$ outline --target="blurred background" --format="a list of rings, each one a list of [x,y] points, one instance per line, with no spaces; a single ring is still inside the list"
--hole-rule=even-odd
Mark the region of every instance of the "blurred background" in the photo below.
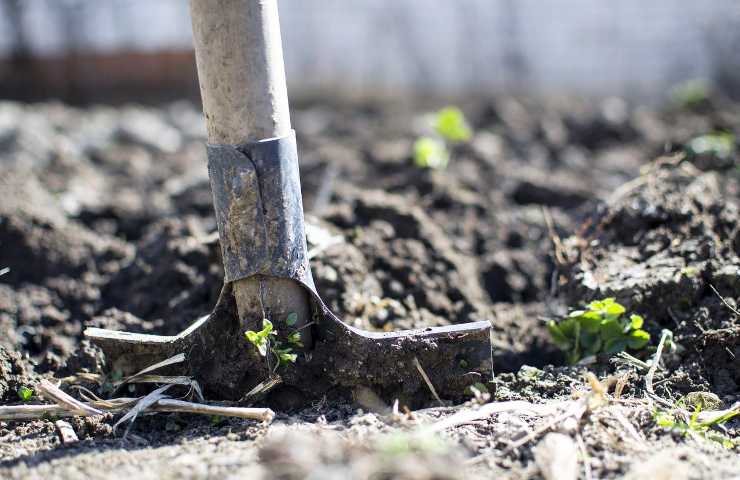
[[[616,2],[537,0],[394,0],[280,0],[280,9],[287,74],[292,98],[326,92],[355,96],[430,94],[453,97],[481,93],[575,94],[586,96],[616,95],[641,101],[661,101],[671,87],[688,79],[703,78],[725,93],[737,92],[740,79],[740,1],[689,2],[684,0],[623,0]],[[27,100],[55,98],[74,103],[105,101],[153,101],[198,96],[187,0],[0,0],[0,97]]]

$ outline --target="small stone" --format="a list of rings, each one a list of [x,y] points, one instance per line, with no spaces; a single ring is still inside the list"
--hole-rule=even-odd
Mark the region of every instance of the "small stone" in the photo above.
[[[61,441],[63,445],[71,445],[80,441],[76,434],[72,426],[67,422],[63,420],[58,420],[55,422],[55,426],[59,434]]]

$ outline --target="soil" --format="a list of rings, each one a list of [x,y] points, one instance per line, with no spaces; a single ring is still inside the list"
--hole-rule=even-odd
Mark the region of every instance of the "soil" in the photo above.
[[[423,113],[442,105],[434,101],[368,103],[307,101],[295,105],[293,121],[298,137],[311,264],[318,291],[337,315],[358,328],[386,331],[481,320],[491,321],[495,378],[487,387],[493,400],[550,403],[581,396],[590,388],[582,373],[592,370],[610,390],[621,377],[626,400],[643,398],[644,370],[607,360],[571,368],[550,340],[544,322],[596,297],[612,296],[645,318],[653,350],[663,329],[671,329],[674,339],[655,378],[655,393],[672,402],[695,391],[714,392],[726,407],[740,400],[740,329],[735,308],[740,297],[740,234],[737,203],[740,181],[735,159],[682,156],[682,146],[695,136],[722,129],[740,134],[740,105],[714,99],[689,109],[673,106],[653,110],[616,100],[506,98],[461,101],[476,134],[469,143],[455,146],[449,167],[443,171],[418,169],[411,159],[413,140],[422,132]],[[0,269],[9,268],[0,278],[0,403],[15,405],[19,386],[33,386],[39,378],[105,371],[105,358],[81,336],[87,326],[171,335],[213,309],[221,289],[223,273],[205,161],[203,120],[196,105],[183,101],[157,107],[129,106],[76,108],[56,103],[36,104],[0,103]],[[539,425],[532,419],[503,414],[451,428],[443,436],[415,435],[417,426],[477,408],[484,399],[391,415],[359,396],[354,403],[321,401],[300,410],[280,412],[273,425],[181,414],[141,416],[126,435],[111,428],[118,417],[108,415],[70,421],[81,441],[73,446],[62,446],[52,420],[0,424],[0,475],[4,478],[120,478],[202,478],[214,476],[269,478],[539,478],[545,469],[535,459],[539,437],[512,451],[508,443]],[[657,425],[649,410],[634,410],[624,414],[640,438],[637,447],[622,439],[621,424],[594,413],[566,432],[581,443],[580,460],[594,478],[630,477],[717,478],[738,472],[738,453],[708,440],[683,436]],[[727,438],[737,438],[738,423],[725,424]]]

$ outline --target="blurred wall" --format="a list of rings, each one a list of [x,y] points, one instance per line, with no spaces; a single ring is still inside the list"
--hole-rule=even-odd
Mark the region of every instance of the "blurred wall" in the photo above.
[[[454,95],[484,92],[574,93],[588,95],[620,95],[638,99],[663,97],[670,86],[691,78],[707,78],[731,94],[740,90],[740,1],[736,0],[392,0],[279,0],[288,78],[292,95],[319,91],[372,94],[432,93]],[[0,0],[0,96],[40,96],[87,97],[141,94],[197,96],[192,57],[187,0]]]

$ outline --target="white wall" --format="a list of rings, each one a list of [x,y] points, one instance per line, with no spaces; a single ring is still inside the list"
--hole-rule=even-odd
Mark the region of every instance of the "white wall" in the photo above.
[[[616,94],[631,97],[660,96],[673,84],[693,77],[740,79],[740,0],[279,0],[289,82],[292,90],[345,88],[354,91],[382,92],[415,89],[454,94],[472,91],[559,91],[597,95]],[[27,7],[22,23],[34,52],[54,55],[75,44],[83,49],[106,51],[126,49],[145,50],[190,48],[190,31],[187,0],[23,0]],[[6,14],[0,20],[0,55],[13,46]]]

